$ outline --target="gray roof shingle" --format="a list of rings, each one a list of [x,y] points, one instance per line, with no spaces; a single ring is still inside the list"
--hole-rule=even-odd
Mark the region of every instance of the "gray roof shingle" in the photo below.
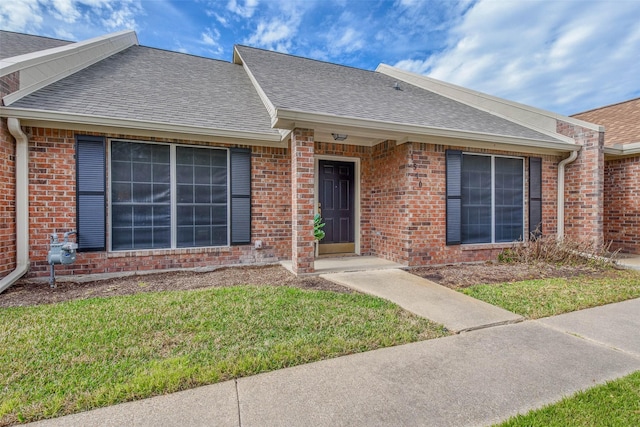
[[[242,66],[227,62],[139,46],[133,46],[12,103],[10,107],[45,110],[66,113],[86,114],[112,118],[129,119],[239,131],[278,134],[270,125],[270,117]]]
[[[238,52],[273,105],[277,108],[308,112],[437,128],[493,134],[505,136],[557,142],[555,138],[478,109],[404,82],[399,82],[400,90],[395,89],[396,80],[385,74],[243,46],[235,46]]]
[[[48,49],[67,45],[73,42],[38,36],[23,34],[0,30],[0,59],[3,59]]]

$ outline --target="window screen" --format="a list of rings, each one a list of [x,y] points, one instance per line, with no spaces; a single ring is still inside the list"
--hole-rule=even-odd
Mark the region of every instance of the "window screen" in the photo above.
[[[111,147],[111,192],[112,214],[112,250],[167,248],[171,246],[171,231],[170,168],[170,147],[166,145],[145,144],[113,141]]]
[[[485,155],[462,154],[460,173],[449,173],[457,163],[454,156],[457,152],[450,150],[447,155],[447,244],[459,243],[468,244],[480,243],[509,242],[523,239],[524,192],[523,187],[523,159]],[[456,188],[460,188],[461,209],[459,218],[456,209],[451,209],[451,199],[455,198]],[[448,236],[455,235],[455,227],[459,226],[461,239],[457,242]]]
[[[495,157],[495,164],[495,242],[511,242],[523,239],[523,163],[521,159]]]
[[[464,155],[462,166],[462,243],[480,243],[491,242],[492,219],[491,182],[491,157],[485,156]]]
[[[177,247],[188,247],[218,246],[227,244],[228,229],[227,211],[227,151],[219,150],[185,147],[176,147],[177,217]]]

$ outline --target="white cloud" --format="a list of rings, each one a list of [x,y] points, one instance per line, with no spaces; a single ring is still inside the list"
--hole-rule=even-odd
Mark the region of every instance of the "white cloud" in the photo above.
[[[223,49],[219,42],[221,34],[216,28],[208,28],[203,32],[201,34],[201,42],[207,46],[208,50],[211,54],[218,55],[222,54],[224,50]]]
[[[295,33],[296,29],[289,24],[291,23],[283,21],[278,18],[276,18],[270,21],[260,21],[255,31],[246,41],[247,44],[255,46],[264,47],[270,49],[274,49],[283,52],[287,52],[291,45],[291,39]]]
[[[512,2],[481,0],[467,11],[460,23],[450,31],[446,49],[430,57],[422,58],[406,58],[395,63],[398,67],[509,99],[568,114],[636,96],[640,87],[640,28],[637,24],[640,13],[640,1],[617,1],[614,8],[610,2],[556,2],[552,1]]]
[[[362,49],[365,44],[363,34],[351,27],[341,30],[334,29],[329,37],[328,47],[334,54],[349,53]]]
[[[67,39],[75,39],[74,34],[95,34],[96,28],[110,31],[136,28],[136,16],[142,11],[139,0],[122,0],[118,1],[102,0],[22,0],[0,2],[0,20],[3,29],[12,31],[37,33],[44,35],[53,35]]]
[[[4,1],[0,2],[0,21],[2,24],[2,28],[8,31],[22,32],[27,31],[33,31],[41,26],[44,13],[41,9],[37,0],[22,0],[20,1]]]
[[[229,0],[227,5],[227,9],[236,14],[242,17],[247,18],[251,18],[253,15],[258,5],[258,0],[244,0],[244,4],[241,0]]]
[[[73,0],[52,0],[52,8],[54,17],[63,21],[67,23],[73,23],[82,15],[78,9]]]

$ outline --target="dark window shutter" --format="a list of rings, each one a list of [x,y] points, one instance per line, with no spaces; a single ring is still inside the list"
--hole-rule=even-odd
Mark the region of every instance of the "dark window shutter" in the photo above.
[[[247,244],[251,242],[251,150],[247,149],[231,148],[230,153],[231,159],[230,163],[231,167],[230,175],[231,197],[231,244]]]
[[[538,238],[542,233],[542,158],[529,158],[529,233],[532,238]]]
[[[106,249],[105,226],[106,208],[105,187],[105,141],[103,137],[78,135],[76,139],[76,218],[78,251],[102,251]]]
[[[462,197],[461,188],[462,164],[462,152],[457,150],[446,150],[446,245],[455,245],[461,243],[461,201]]]

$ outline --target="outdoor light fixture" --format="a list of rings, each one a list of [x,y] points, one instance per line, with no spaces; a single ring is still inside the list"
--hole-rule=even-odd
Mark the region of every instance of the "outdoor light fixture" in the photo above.
[[[348,137],[348,135],[346,134],[342,134],[332,133],[332,136],[335,141],[343,141],[347,139]]]

